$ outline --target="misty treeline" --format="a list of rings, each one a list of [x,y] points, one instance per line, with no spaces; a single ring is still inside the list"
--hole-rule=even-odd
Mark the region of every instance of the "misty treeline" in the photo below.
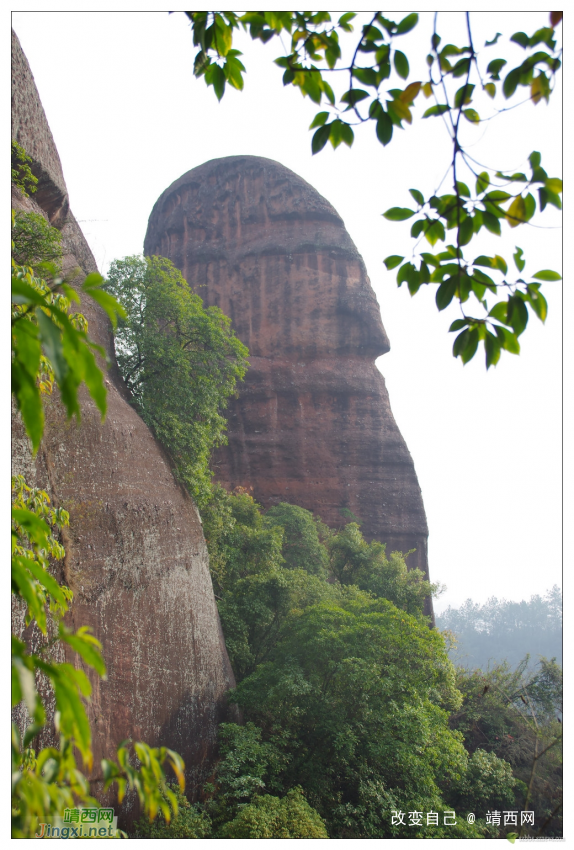
[[[446,629],[454,634],[455,640],[450,650],[450,657],[456,665],[486,670],[494,664],[506,661],[512,666],[517,666],[528,653],[531,665],[541,657],[554,658],[562,664],[562,595],[559,587],[555,585],[542,596],[533,594],[529,600],[515,601],[490,597],[486,603],[480,604],[468,599],[458,608],[449,607],[436,618],[437,627],[442,630]]]

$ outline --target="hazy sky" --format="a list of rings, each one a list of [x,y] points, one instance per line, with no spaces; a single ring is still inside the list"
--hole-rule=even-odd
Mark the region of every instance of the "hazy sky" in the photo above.
[[[112,259],[141,252],[149,214],[160,193],[184,172],[214,157],[248,153],[273,158],[302,176],[336,207],[363,257],[380,304],[392,351],[377,362],[387,382],[393,412],[414,459],[430,527],[429,550],[431,577],[449,588],[436,604],[437,611],[470,597],[480,602],[492,595],[521,600],[561,582],[561,284],[545,284],[550,315],[544,327],[533,317],[523,338],[521,357],[504,355],[497,367],[486,372],[482,355],[465,367],[452,357],[448,325],[458,315],[454,307],[438,315],[430,286],[413,299],[395,284],[396,271],[388,273],[381,260],[390,254],[410,254],[409,223],[393,224],[380,217],[387,208],[412,204],[408,188],[418,188],[426,195],[439,187],[452,153],[441,119],[415,120],[428,104],[417,101],[413,126],[399,132],[386,149],[379,144],[370,125],[359,129],[353,149],[326,150],[312,158],[307,128],[318,108],[297,92],[281,87],[281,71],[271,63],[281,48],[241,42],[247,73],[244,93],[228,90],[221,104],[192,71],[194,51],[189,27],[182,13],[85,13],[15,12],[12,21],[32,70],[62,162],[73,208],[103,273]],[[468,124],[464,129],[472,157],[502,170],[527,170],[527,155],[538,149],[549,176],[561,176],[561,82],[549,105],[527,103],[475,129]],[[483,239],[470,250],[511,256],[516,245],[524,249],[529,274],[548,267],[561,271],[560,215],[552,208],[531,227],[503,228],[503,237]],[[522,49],[506,41],[515,30],[530,32],[547,23],[547,13],[473,13],[474,44],[479,48],[498,31],[505,35],[487,56],[522,60]],[[431,18],[423,14],[418,28],[404,38],[402,49],[412,58],[410,81],[425,79]],[[438,18],[443,41],[464,40],[464,14],[446,12]]]

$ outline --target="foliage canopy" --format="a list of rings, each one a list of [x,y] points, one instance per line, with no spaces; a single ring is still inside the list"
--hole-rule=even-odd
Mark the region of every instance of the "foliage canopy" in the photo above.
[[[512,265],[494,248],[471,259],[465,249],[480,232],[500,236],[504,222],[512,229],[530,223],[538,209],[541,213],[549,204],[561,210],[562,179],[547,175],[538,150],[529,156],[530,173],[505,173],[493,163],[490,167],[476,161],[470,152],[475,138],[467,133],[471,127],[480,133],[484,125],[508,108],[498,105],[501,98],[513,108],[521,103],[513,96],[525,93],[534,106],[550,99],[563,52],[557,41],[562,12],[550,12],[550,19],[531,35],[519,31],[509,38],[524,51],[524,60],[510,69],[496,34],[479,49],[474,40],[470,13],[466,13],[466,39],[462,44],[442,43],[437,11],[426,61],[429,78],[407,83],[414,55],[405,53],[408,34],[419,24],[419,14],[412,12],[396,22],[382,12],[366,13],[357,35],[352,36],[356,12],[345,12],[335,21],[328,12],[188,12],[196,52],[193,72],[213,88],[218,99],[222,99],[227,85],[243,90],[245,68],[234,45],[235,32],[241,28],[254,40],[291,45],[274,61],[283,71],[283,85],[293,86],[321,108],[311,123],[313,154],[319,153],[330,142],[333,148],[353,144],[356,129],[365,123],[373,128],[380,143],[387,147],[397,136],[396,130],[412,125],[420,95],[432,102],[422,115],[423,120],[440,118],[448,134],[447,161],[451,187],[445,194],[410,188],[410,207],[394,206],[382,214],[389,220],[400,222],[416,217],[410,233],[415,241],[410,259],[396,253],[384,259],[388,271],[398,267],[397,285],[407,284],[411,296],[429,284],[436,289],[436,306],[441,312],[454,301],[460,306],[461,316],[450,325],[450,332],[457,333],[452,354],[467,364],[482,344],[488,368],[498,362],[503,351],[519,354],[521,337],[532,314],[545,322],[548,305],[541,290],[542,282],[559,281],[562,276],[549,268],[523,276],[526,263],[523,250],[516,246]],[[423,237],[433,249],[439,242],[445,245],[434,253],[422,249]]]
[[[230,319],[215,307],[204,308],[201,298],[192,292],[180,272],[164,257],[129,257],[112,262],[105,287],[125,308],[125,316],[118,324],[115,337],[116,354],[119,367],[136,409],[171,455],[176,474],[201,506],[208,498],[210,477],[209,462],[213,448],[225,443],[225,420],[221,413],[238,380],[242,379],[246,371],[248,351],[232,332]]]

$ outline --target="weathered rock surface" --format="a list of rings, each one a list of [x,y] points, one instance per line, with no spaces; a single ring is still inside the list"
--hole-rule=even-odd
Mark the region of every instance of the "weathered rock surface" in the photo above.
[[[407,563],[428,572],[427,553],[428,532],[421,494],[411,456],[392,415],[384,379],[375,365],[375,359],[390,349],[377,302],[363,262],[335,209],[301,178],[275,161],[258,157],[238,156],[210,161],[186,173],[160,196],[150,216],[144,252],[169,257],[203,300],[230,315],[237,334],[250,350],[250,368],[237,400],[230,402],[228,417],[229,444],[216,454],[216,476],[225,486],[252,488],[254,495],[266,508],[285,500],[312,510],[330,525],[342,524],[341,508],[346,508],[362,520],[365,537],[388,543],[388,551],[417,549]]]
[[[68,509],[71,521],[64,540],[66,551],[62,577],[74,592],[74,601],[67,622],[75,627],[88,624],[103,644],[108,673],[107,682],[91,675],[94,691],[89,709],[95,760],[113,756],[117,745],[127,737],[173,748],[184,757],[191,781],[211,769],[217,724],[226,717],[226,691],[235,684],[223,640],[209,573],[207,554],[200,519],[194,503],[174,480],[166,458],[143,422],[125,400],[118,373],[112,368],[108,374],[108,410],[105,424],[85,391],[81,394],[82,423],[68,422],[56,398],[48,404],[45,436],[36,459],[32,458],[18,418],[14,424],[14,471],[27,475],[29,482],[47,489],[54,503]],[[64,268],[80,267],[79,282],[96,267],[89,248],[69,209],[68,196],[57,151],[27,62],[17,39],[13,34],[13,135],[33,158],[32,170],[41,178],[41,190],[29,200],[13,190],[13,202],[18,208],[42,211],[62,231],[65,250]],[[90,336],[113,358],[113,343],[108,320],[98,307],[85,298],[81,308],[88,319]]]

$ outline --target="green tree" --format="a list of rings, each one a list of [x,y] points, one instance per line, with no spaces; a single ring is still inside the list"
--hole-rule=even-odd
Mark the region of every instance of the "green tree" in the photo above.
[[[511,70],[499,44],[500,32],[480,49],[474,42],[470,13],[466,13],[466,38],[462,44],[443,43],[439,30],[439,12],[435,13],[433,33],[426,58],[429,79],[406,83],[411,71],[404,38],[418,25],[418,13],[411,13],[396,22],[381,12],[369,13],[353,41],[354,12],[344,12],[335,23],[328,12],[186,12],[191,24],[196,52],[194,68],[221,101],[227,85],[242,90],[244,67],[234,46],[234,32],[241,27],[260,42],[290,44],[274,62],[284,70],[283,85],[296,88],[321,108],[311,124],[313,153],[319,153],[329,141],[334,148],[353,144],[355,130],[364,123],[372,126],[381,145],[388,146],[397,136],[396,129],[413,124],[415,102],[422,95],[432,103],[422,114],[422,120],[441,118],[448,134],[445,162],[452,187],[443,195],[409,189],[415,207],[395,206],[383,213],[391,222],[416,218],[410,232],[415,242],[410,259],[396,253],[384,260],[388,270],[398,267],[397,284],[406,282],[411,296],[428,284],[436,288],[436,307],[443,311],[453,300],[459,304],[462,316],[451,324],[450,332],[457,332],[452,354],[467,364],[483,344],[488,368],[498,362],[502,351],[519,354],[521,337],[532,313],[545,322],[548,307],[541,290],[542,282],[561,280],[559,273],[545,268],[523,277],[526,262],[522,248],[517,247],[513,257],[516,272],[509,271],[510,263],[495,250],[471,259],[464,250],[481,231],[500,236],[503,222],[513,229],[531,222],[535,214],[551,204],[561,210],[562,179],[546,174],[539,151],[530,153],[530,173],[502,173],[498,167],[478,164],[470,152],[475,137],[462,132],[475,127],[477,140],[484,126],[500,113],[521,104],[518,99],[524,93],[534,106],[550,99],[563,52],[557,43],[557,29],[563,12],[556,12],[531,35],[516,31],[509,40],[524,49],[525,59]],[[446,243],[436,254],[421,249],[423,237],[433,249],[439,243]]]
[[[199,805],[190,803],[176,784],[168,784],[177,801],[177,808],[173,811],[171,819],[167,819],[162,811],[152,822],[146,817],[139,818],[135,825],[135,838],[152,839],[202,839],[211,837],[211,820],[209,816]],[[170,801],[165,797],[166,804]]]
[[[385,545],[375,541],[368,543],[363,539],[358,523],[351,522],[338,532],[328,537],[326,543],[328,553],[330,573],[343,585],[354,585],[379,597],[391,601],[399,608],[411,614],[421,614],[426,599],[436,591],[436,586],[426,580],[423,573],[419,569],[408,570],[404,559],[409,555],[395,552],[387,559]]]
[[[16,140],[12,140],[11,145],[11,184],[18,188],[24,198],[37,191],[38,178],[32,172],[29,165],[32,161],[31,157],[27,154],[25,150]]]
[[[171,455],[176,477],[184,483],[200,506],[209,499],[211,474],[208,461],[214,448],[225,443],[226,422],[222,414],[229,396],[234,393],[237,380],[241,380],[246,372],[248,351],[231,330],[231,321],[216,307],[204,308],[201,298],[192,292],[179,271],[165,258],[129,257],[112,262],[105,287],[124,307],[126,315],[118,324],[115,337],[117,362],[136,409]]]
[[[267,510],[265,517],[267,524],[283,527],[283,540],[282,553],[287,569],[302,569],[310,574],[322,576],[326,575],[327,565],[327,552],[321,541],[320,535],[326,535],[326,528],[315,520],[312,513],[298,506],[285,503],[281,503]]]
[[[12,239],[13,243],[12,256],[16,263],[22,266],[33,266],[37,268],[46,262],[48,271],[55,269],[59,274],[62,255],[61,235],[59,231],[51,226],[41,214],[30,212],[17,212],[14,218],[12,232]]]
[[[487,671],[458,669],[457,674],[457,685],[463,696],[462,706],[449,718],[452,728],[463,733],[466,749],[474,755],[483,751],[503,759],[511,765],[514,777],[518,780],[516,807],[535,811],[535,826],[530,835],[541,831],[548,835],[560,836],[562,832],[561,808],[562,804],[562,758],[561,754],[562,670],[553,660],[542,659],[533,670],[529,668],[527,655],[515,669],[505,662],[497,664]]]
[[[227,648],[235,675],[238,681],[253,671],[268,655],[277,642],[283,626],[294,609],[299,610],[324,598],[330,589],[324,580],[301,569],[290,569],[283,558],[285,529],[276,519],[269,521],[251,495],[240,487],[230,494],[217,484],[212,490],[212,499],[201,511],[210,559],[210,567]],[[298,517],[301,509],[285,504],[285,509],[294,508],[293,513],[286,509],[284,515],[289,518]],[[320,564],[326,560],[326,554],[322,551]]]
[[[355,588],[340,588],[338,602],[323,602],[293,616],[270,658],[239,684],[234,699],[248,718],[263,730],[263,740],[285,755],[285,766],[273,781],[275,787],[302,787],[311,805],[325,818],[331,837],[438,837],[424,823],[420,829],[391,824],[391,810],[444,811],[452,805],[444,794],[460,776],[467,774],[468,758],[460,735],[448,729],[448,711],[461,703],[454,682],[454,670],[447,658],[442,637],[386,600],[376,600]],[[485,833],[483,823],[467,831],[465,837],[479,837]]]
[[[299,789],[292,789],[282,799],[269,795],[257,797],[248,805],[242,808],[233,820],[224,825],[218,833],[221,838],[242,839],[258,839],[262,838],[273,839],[295,838],[310,839],[325,839],[329,837],[323,821],[319,815],[307,802]]]
[[[258,665],[266,661],[280,640],[284,630],[289,625],[293,612],[302,610],[310,605],[334,595],[334,590],[326,582],[299,569],[271,569],[239,579],[218,604],[226,645],[237,682],[255,671]]]
[[[217,598],[222,599],[234,589],[237,582],[244,578],[279,568],[283,565],[282,549],[283,529],[279,527],[265,525],[259,506],[250,494],[241,487],[230,494],[219,485],[212,487],[211,500],[203,507],[201,512],[210,560],[210,568]]]

